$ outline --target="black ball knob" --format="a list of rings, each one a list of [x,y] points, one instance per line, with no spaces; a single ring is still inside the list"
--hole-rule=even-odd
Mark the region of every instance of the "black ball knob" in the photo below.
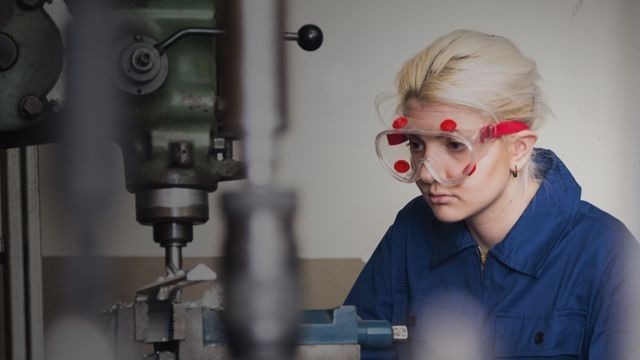
[[[308,24],[301,27],[298,31],[298,35],[297,42],[299,46],[303,49],[307,51],[314,51],[318,49],[322,44],[323,40],[323,34],[321,30],[318,26],[312,24]]]

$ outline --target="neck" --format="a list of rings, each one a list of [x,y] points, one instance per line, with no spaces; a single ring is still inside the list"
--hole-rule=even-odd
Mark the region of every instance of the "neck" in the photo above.
[[[468,229],[473,237],[476,241],[481,251],[486,254],[491,248],[502,241],[523,213],[538,189],[539,183],[529,179],[524,194],[519,183],[514,181],[508,189],[502,195],[486,208],[465,220]]]

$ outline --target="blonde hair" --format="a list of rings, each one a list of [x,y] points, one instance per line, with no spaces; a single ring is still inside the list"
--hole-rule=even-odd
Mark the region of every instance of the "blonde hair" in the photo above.
[[[540,78],[534,61],[524,56],[512,42],[504,37],[468,30],[456,30],[438,39],[406,62],[396,76],[396,84],[399,103],[396,112],[404,114],[407,101],[414,99],[422,103],[437,102],[463,106],[489,114],[494,120],[513,119],[527,123],[531,129],[537,129],[544,120],[548,110],[543,100],[538,82]],[[536,165],[530,160],[523,174],[537,179]]]

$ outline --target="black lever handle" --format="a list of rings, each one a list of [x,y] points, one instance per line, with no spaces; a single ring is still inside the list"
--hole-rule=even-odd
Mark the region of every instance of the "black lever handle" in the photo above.
[[[301,48],[307,51],[312,51],[316,50],[322,45],[323,39],[323,34],[321,30],[317,25],[308,24],[303,26],[296,32],[284,32],[282,37],[286,40],[295,40]],[[179,30],[163,41],[155,45],[155,47],[161,56],[171,46],[183,37],[191,35],[199,35],[216,36],[226,34],[226,30],[214,28],[191,27]]]
[[[299,29],[297,33],[289,32],[284,32],[284,40],[295,40],[301,48],[307,51],[314,51],[318,49],[322,44],[323,40],[323,34],[321,30],[318,26],[312,24],[308,24],[303,26]]]

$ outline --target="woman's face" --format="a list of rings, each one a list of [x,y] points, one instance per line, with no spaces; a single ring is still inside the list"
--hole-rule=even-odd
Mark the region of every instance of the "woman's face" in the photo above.
[[[510,158],[507,147],[503,141],[492,141],[484,147],[482,154],[476,164],[476,169],[471,175],[467,176],[461,184],[453,186],[444,186],[436,181],[427,169],[423,165],[419,170],[419,177],[416,183],[425,199],[438,219],[445,222],[454,222],[477,216],[493,209],[498,209],[505,205],[511,199],[507,195],[507,191],[510,186],[514,186],[510,171]],[[491,119],[479,112],[471,112],[467,109],[451,105],[436,103],[422,104],[415,100],[410,100],[407,104],[406,113],[409,122],[407,127],[431,130],[439,128],[444,119],[453,119],[457,124],[457,130],[478,130]]]

